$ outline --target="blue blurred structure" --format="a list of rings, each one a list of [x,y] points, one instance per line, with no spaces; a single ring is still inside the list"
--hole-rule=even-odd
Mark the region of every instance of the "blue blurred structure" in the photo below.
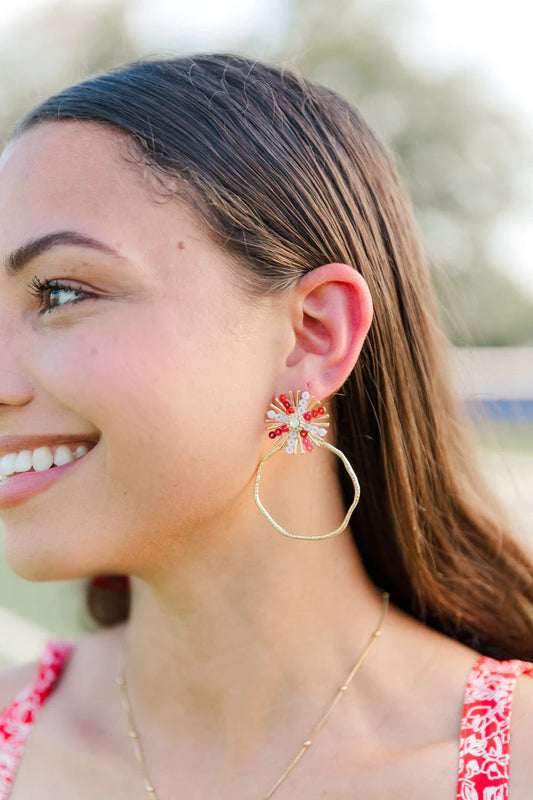
[[[499,348],[478,348],[459,348],[454,351],[454,362],[457,388],[470,416],[477,421],[508,425],[533,425],[533,347]]]
[[[484,418],[497,423],[505,423],[514,424],[533,423],[533,399],[504,399],[487,398],[476,401],[467,400],[465,404],[468,412],[471,417],[475,419],[479,416],[480,407]]]

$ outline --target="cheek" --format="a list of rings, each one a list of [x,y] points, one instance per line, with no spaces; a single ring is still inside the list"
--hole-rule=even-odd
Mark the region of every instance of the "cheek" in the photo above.
[[[79,328],[54,332],[54,343],[41,352],[38,361],[40,369],[39,381],[55,400],[80,417],[80,428],[97,428],[102,434],[106,490],[113,495],[105,499],[128,506],[121,513],[135,516],[141,508],[150,509],[151,524],[155,523],[154,506],[168,519],[170,515],[197,514],[238,494],[253,474],[258,461],[269,379],[253,341],[206,328],[192,332],[177,326],[173,319],[160,315],[154,326],[154,312],[132,323],[129,319],[106,326],[94,318]]]

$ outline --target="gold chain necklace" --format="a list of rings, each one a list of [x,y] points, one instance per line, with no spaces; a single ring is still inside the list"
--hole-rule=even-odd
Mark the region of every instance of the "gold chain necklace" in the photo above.
[[[311,746],[314,738],[324,725],[340,699],[347,691],[351,682],[365,660],[375,640],[381,636],[382,627],[386,616],[389,604],[389,594],[385,592],[381,594],[383,602],[379,624],[372,634],[366,646],[350,671],[346,679],[337,692],[332,702],[295,757],[283,774],[264,798],[264,800],[269,800],[285,780],[296,765]],[[129,735],[131,739],[136,757],[144,777],[146,791],[152,800],[158,800],[155,788],[148,775],[139,735],[134,723],[132,710],[127,689],[125,662],[125,658],[123,658],[121,667],[115,679],[120,688],[122,705],[129,729]]]

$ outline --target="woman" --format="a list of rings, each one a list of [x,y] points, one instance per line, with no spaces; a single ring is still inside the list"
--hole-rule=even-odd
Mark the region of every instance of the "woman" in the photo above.
[[[40,662],[3,671],[0,682],[2,798],[188,798],[304,800],[502,798],[530,797],[533,694],[533,580],[530,560],[509,537],[472,465],[442,360],[444,348],[411,213],[388,155],[354,109],[335,94],[284,71],[234,56],[218,55],[135,64],[65,90],[32,111],[13,134],[0,163],[0,246],[6,266],[0,279],[1,369],[0,505],[6,557],[16,573],[32,581],[91,577],[90,605],[106,627],[78,641],[50,643]]]

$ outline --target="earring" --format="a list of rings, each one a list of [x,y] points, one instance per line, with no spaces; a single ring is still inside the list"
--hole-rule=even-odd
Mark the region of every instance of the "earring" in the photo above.
[[[342,532],[347,526],[360,497],[360,488],[356,474],[344,453],[324,440],[329,426],[329,416],[324,405],[315,401],[308,391],[297,390],[296,400],[291,390],[288,394],[280,394],[270,406],[265,421],[270,440],[280,439],[280,443],[260,461],[257,471],[254,489],[254,499],[259,509],[268,521],[278,532],[291,539],[318,540],[330,539]],[[341,459],[354,485],[354,498],[341,525],[335,530],[321,535],[311,536],[291,534],[276,522],[262,504],[259,495],[259,488],[262,469],[267,460],[283,449],[288,455],[296,454],[299,447],[302,454],[313,451],[314,446],[327,448]]]

